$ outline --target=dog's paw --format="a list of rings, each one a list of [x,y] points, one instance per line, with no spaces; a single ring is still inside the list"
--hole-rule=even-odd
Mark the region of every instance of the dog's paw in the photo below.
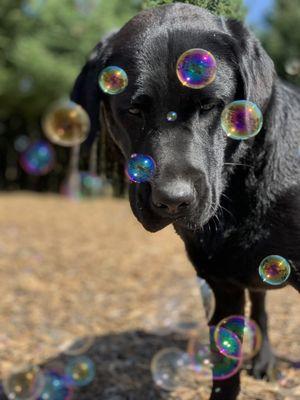
[[[253,359],[250,367],[248,371],[249,375],[253,376],[256,379],[264,379],[270,381],[276,381],[278,378],[279,372],[275,356],[270,348],[269,344],[264,345],[259,352]]]

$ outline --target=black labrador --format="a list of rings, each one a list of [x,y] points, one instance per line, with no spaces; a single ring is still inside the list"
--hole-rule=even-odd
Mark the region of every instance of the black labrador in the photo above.
[[[152,156],[158,166],[151,183],[130,184],[130,202],[134,214],[148,231],[155,232],[171,224],[184,242],[188,256],[200,277],[206,279],[216,295],[216,310],[210,324],[215,325],[226,316],[244,313],[245,289],[249,291],[252,304],[251,316],[263,330],[263,346],[253,361],[253,376],[260,378],[267,374],[275,361],[268,340],[265,301],[266,290],[273,288],[259,279],[258,268],[261,260],[269,255],[278,254],[293,262],[293,267],[288,283],[300,292],[300,92],[280,81],[275,72],[273,63],[256,38],[242,23],[218,17],[196,6],[176,3],[140,12],[122,28],[97,45],[77,80],[71,98],[83,106],[89,114],[92,123],[91,136],[95,137],[103,129],[109,132],[125,163],[134,152]],[[264,116],[263,128],[256,137],[243,141],[226,138],[221,128],[220,117],[224,106],[236,99],[248,99],[260,106]],[[217,60],[218,67],[215,81],[200,91],[182,85],[176,75],[176,63],[181,53],[193,48],[200,48],[210,51]],[[111,96],[103,93],[98,86],[98,77],[103,68],[112,65],[120,66],[128,73],[129,85],[122,94]],[[211,399],[235,400],[239,392],[239,373],[226,380],[215,382]],[[178,120],[171,123],[165,119],[168,111],[177,111]]]

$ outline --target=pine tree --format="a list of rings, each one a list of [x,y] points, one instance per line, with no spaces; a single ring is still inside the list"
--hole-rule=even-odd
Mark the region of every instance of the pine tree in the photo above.
[[[245,8],[242,0],[144,0],[143,7],[148,8],[166,4],[169,4],[177,2],[186,3],[194,5],[207,9],[212,12],[218,15],[223,15],[229,18],[233,18],[241,20],[245,17]]]
[[[299,85],[300,85],[300,13],[299,0],[276,0],[274,12],[269,16],[268,21],[270,26],[266,33],[262,36],[263,43],[266,49],[275,62],[277,71],[281,77]],[[295,68],[294,74],[289,74],[289,65],[294,62],[296,63]]]

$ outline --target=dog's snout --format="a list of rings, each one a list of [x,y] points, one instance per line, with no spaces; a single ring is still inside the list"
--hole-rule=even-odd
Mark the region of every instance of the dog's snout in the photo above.
[[[195,198],[194,190],[192,185],[188,182],[180,181],[175,182],[165,185],[161,185],[152,187],[152,202],[156,208],[165,213],[170,214],[176,214],[185,212],[194,202]]]

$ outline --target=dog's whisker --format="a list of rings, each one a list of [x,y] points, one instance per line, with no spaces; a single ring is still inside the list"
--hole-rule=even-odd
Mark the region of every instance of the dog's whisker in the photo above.
[[[244,166],[248,167],[253,168],[253,165],[246,164],[242,163],[225,163],[222,165],[226,166],[224,165],[228,166],[226,165],[233,166]]]

